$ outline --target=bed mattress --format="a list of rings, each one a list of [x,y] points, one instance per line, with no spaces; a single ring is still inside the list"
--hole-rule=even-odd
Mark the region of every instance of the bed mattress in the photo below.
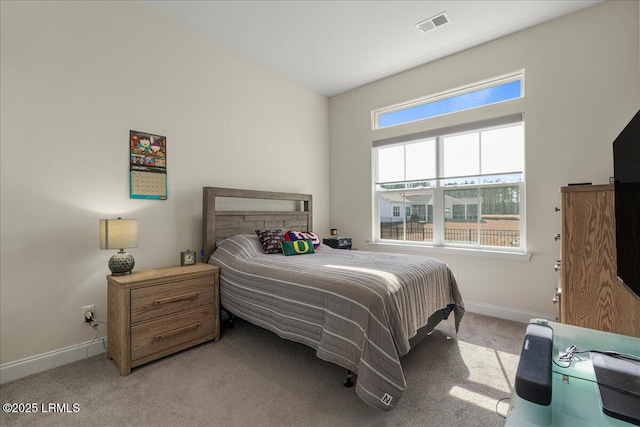
[[[258,238],[252,235],[237,235],[222,241],[208,262],[220,267],[220,297],[222,306],[233,314],[271,331],[283,338],[299,342],[314,348],[319,358],[339,365],[357,374],[356,392],[366,403],[384,410],[392,409],[405,391],[406,383],[399,357],[410,350],[409,340],[427,323],[430,316],[439,310],[454,307],[456,331],[464,312],[464,305],[453,274],[444,262],[428,257],[372,252],[339,250],[322,245],[312,254],[285,256],[281,254],[264,254]]]

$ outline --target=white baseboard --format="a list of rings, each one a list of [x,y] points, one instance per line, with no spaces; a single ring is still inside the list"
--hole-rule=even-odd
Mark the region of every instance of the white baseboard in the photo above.
[[[48,370],[53,368],[87,358],[87,348],[89,357],[92,357],[106,352],[105,348],[107,345],[107,337],[102,337],[93,341],[89,341],[49,352],[0,365],[0,384]]]
[[[557,321],[556,316],[546,313],[541,313],[515,309],[503,306],[494,305],[476,301],[465,299],[464,303],[466,311],[470,312],[503,319],[524,323],[529,323],[530,320],[534,318],[542,318],[553,322]]]

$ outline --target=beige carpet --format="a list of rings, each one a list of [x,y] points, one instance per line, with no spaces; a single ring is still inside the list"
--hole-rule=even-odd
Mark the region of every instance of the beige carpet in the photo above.
[[[408,387],[394,410],[385,413],[360,401],[353,388],[343,388],[346,370],[318,359],[313,350],[303,345],[283,340],[269,332],[240,320],[233,329],[225,330],[219,343],[207,343],[135,369],[130,376],[121,377],[112,361],[102,357],[77,362],[2,385],[0,389],[1,403],[68,403],[71,411],[75,402],[79,411],[75,413],[0,414],[0,422],[2,426],[173,426],[207,425],[216,426],[502,426],[505,420],[495,413],[499,398],[510,397],[526,325],[468,313],[462,322],[459,334],[455,334],[452,315],[408,354],[401,359]],[[503,402],[498,405],[498,412],[505,416],[509,403]]]

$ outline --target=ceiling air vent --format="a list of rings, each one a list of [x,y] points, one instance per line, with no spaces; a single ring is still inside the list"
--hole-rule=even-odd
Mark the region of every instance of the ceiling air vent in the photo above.
[[[427,19],[416,24],[415,25],[421,32],[425,33],[431,30],[450,22],[450,18],[446,12],[443,12]]]

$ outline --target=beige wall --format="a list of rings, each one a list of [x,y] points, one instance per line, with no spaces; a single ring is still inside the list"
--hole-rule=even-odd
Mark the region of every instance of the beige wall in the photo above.
[[[371,144],[374,140],[518,112],[524,112],[526,125],[526,187],[527,251],[533,255],[529,262],[454,255],[433,255],[446,261],[457,274],[463,296],[470,306],[505,317],[523,318],[530,314],[556,315],[556,308],[550,300],[559,275],[552,270],[561,245],[552,238],[560,231],[560,215],[553,210],[560,205],[559,187],[572,182],[607,183],[612,173],[612,141],[640,107],[638,1],[609,1],[595,6],[337,96],[330,99],[331,193],[331,226],[353,237],[356,248],[369,249],[367,243],[372,237],[372,219]],[[525,98],[514,102],[377,131],[371,131],[371,110],[489,78],[520,69],[525,69]]]
[[[106,289],[107,261],[114,251],[98,250],[98,219],[121,216],[140,220],[139,247],[128,251],[136,257],[136,270],[178,264],[180,251],[201,248],[201,193],[204,185],[314,194],[314,229],[327,234],[329,226],[328,103],[327,98],[201,38],[194,33],[134,2],[1,2],[1,282],[0,360],[2,364],[87,342],[95,336],[92,329],[81,322],[81,307],[96,303],[97,319],[107,320]],[[129,200],[128,161],[129,129],[165,135],[168,139],[168,201]],[[285,158],[295,164],[298,157],[313,164],[307,174],[282,166]]]

